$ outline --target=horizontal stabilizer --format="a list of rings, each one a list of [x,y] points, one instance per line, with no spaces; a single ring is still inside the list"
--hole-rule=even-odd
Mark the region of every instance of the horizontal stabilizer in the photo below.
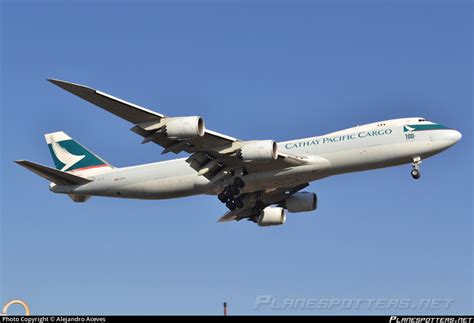
[[[91,182],[91,180],[81,177],[64,172],[59,170],[25,160],[17,160],[16,163],[22,166],[40,176],[50,181],[60,185],[82,185]]]

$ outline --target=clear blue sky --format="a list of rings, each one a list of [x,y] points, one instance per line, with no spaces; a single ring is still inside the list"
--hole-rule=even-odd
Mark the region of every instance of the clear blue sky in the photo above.
[[[33,313],[112,314],[220,314],[223,300],[228,302],[230,314],[341,314],[425,313],[421,310],[344,310],[274,311],[266,307],[254,312],[256,295],[271,295],[280,301],[289,298],[332,299],[455,299],[449,310],[438,309],[432,313],[473,313],[472,135],[473,109],[473,6],[471,1],[354,1],[189,3],[83,1],[2,1],[1,187],[1,303],[16,297],[29,301]],[[285,140],[322,134],[358,124],[399,117],[422,116],[462,131],[464,137],[455,147],[422,163],[422,180],[412,181],[409,165],[375,171],[338,176],[313,183],[309,188],[319,195],[319,209],[312,213],[290,214],[284,227],[261,228],[249,222],[216,223],[226,208],[210,195],[177,200],[143,201],[95,198],[84,204],[74,204],[68,197],[50,193],[47,182],[14,164],[13,160],[26,158],[44,164],[53,165],[42,134],[61,129],[118,167],[174,158],[160,155],[160,147],[152,144],[142,145],[127,123],[45,82],[50,77],[86,84],[168,115],[202,115],[208,128],[240,138]]]

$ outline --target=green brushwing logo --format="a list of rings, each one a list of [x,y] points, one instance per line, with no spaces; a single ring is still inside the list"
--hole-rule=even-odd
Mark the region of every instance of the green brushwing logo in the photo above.
[[[403,131],[405,132],[420,131],[435,130],[450,129],[440,124],[416,124],[414,125],[404,125],[403,127]]]
[[[75,140],[69,139],[71,140],[58,141],[60,142],[52,141],[48,146],[54,162],[57,169],[63,171],[69,171],[96,166],[102,165],[106,165],[106,163],[79,144]]]

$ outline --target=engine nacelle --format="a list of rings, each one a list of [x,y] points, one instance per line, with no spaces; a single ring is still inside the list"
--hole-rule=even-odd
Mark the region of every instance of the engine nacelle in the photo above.
[[[307,192],[299,192],[294,194],[285,200],[285,204],[286,208],[289,212],[295,213],[300,212],[306,212],[315,210],[317,207],[317,196],[315,193]]]
[[[261,226],[267,226],[280,225],[285,223],[286,221],[286,213],[284,209],[280,207],[266,207],[262,212],[257,221],[258,225]]]
[[[192,116],[188,117],[181,117],[171,118],[166,124],[166,133],[168,138],[175,139],[181,139],[179,140],[190,139],[196,137],[202,137],[205,132],[205,126],[203,118],[196,116]]]
[[[278,150],[276,142],[272,140],[263,140],[259,141],[252,141],[244,144],[242,148],[237,152],[237,156],[241,159],[247,161],[267,161],[276,160],[278,156]]]

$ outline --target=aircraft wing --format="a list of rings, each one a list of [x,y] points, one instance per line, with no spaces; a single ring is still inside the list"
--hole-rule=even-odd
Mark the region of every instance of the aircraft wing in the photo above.
[[[283,203],[284,200],[309,185],[310,184],[306,183],[297,186],[280,188],[246,194],[243,198],[244,205],[247,205],[240,209],[237,208],[228,212],[219,218],[218,222],[226,222],[235,220],[239,221],[246,218],[251,221],[257,221],[256,217],[252,213],[252,206],[254,205],[255,201],[259,200],[263,202],[265,207],[275,204],[279,205]]]
[[[308,163],[307,157],[279,153],[277,160],[261,163],[245,163],[235,156],[235,152],[243,145],[243,141],[211,130],[205,129],[204,135],[182,140],[169,138],[165,132],[161,132],[163,125],[163,120],[170,117],[126,101],[92,88],[85,86],[55,79],[48,79],[51,83],[133,124],[131,130],[144,138],[142,143],[153,142],[163,147],[162,153],[171,152],[175,153],[186,152],[193,154],[187,159],[188,163],[202,175],[212,179],[220,174],[219,178],[237,169],[245,168],[246,173],[262,170],[275,169]]]
[[[167,116],[137,105],[115,97],[106,93],[82,85],[54,79],[47,79],[52,83],[65,90],[117,116],[135,125],[131,130],[146,138],[151,132],[147,129],[146,125],[156,123]],[[227,145],[239,140],[207,129],[204,136],[184,141],[174,140],[167,138],[165,134],[157,134],[147,141],[152,141],[165,148],[165,152],[170,151],[176,153],[183,151],[190,153],[212,147]]]

